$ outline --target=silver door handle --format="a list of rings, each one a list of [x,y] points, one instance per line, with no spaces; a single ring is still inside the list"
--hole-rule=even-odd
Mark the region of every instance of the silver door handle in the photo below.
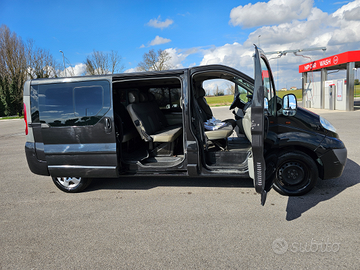
[[[105,117],[105,130],[108,134],[109,133],[111,132],[111,119],[107,117],[106,119]]]

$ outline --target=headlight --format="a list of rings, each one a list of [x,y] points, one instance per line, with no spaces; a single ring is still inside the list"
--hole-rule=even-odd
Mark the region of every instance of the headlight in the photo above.
[[[336,133],[336,129],[329,121],[324,118],[320,116],[320,122],[322,126],[326,129],[335,133]]]

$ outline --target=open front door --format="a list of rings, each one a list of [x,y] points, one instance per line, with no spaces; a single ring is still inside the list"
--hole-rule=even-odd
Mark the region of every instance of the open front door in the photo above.
[[[252,152],[252,157],[249,161],[249,172],[250,176],[254,181],[254,186],[257,193],[261,194],[261,204],[264,205],[266,200],[267,193],[271,188],[271,183],[266,183],[266,175],[265,177],[266,165],[264,155],[265,125],[265,110],[264,105],[267,106],[269,100],[275,97],[274,88],[271,71],[265,56],[255,45],[254,65],[255,67],[255,80],[252,104],[251,107],[251,130]]]

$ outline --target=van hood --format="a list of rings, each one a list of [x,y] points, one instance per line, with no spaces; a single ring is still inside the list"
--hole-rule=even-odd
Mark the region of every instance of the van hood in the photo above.
[[[324,128],[321,124],[319,115],[304,108],[298,106],[297,111],[297,112],[294,117],[301,121],[306,126],[311,130],[317,133],[332,137],[337,138],[339,137],[337,133],[335,133]]]

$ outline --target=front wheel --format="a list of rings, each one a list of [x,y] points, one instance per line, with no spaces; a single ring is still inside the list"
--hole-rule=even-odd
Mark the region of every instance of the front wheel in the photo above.
[[[315,185],[317,181],[318,175],[318,169],[316,164],[314,160],[309,156],[302,152],[294,151],[295,152],[286,153],[282,154],[278,159],[275,178],[273,188],[279,193],[283,195],[292,196],[298,196],[303,195],[307,193],[312,190]]]
[[[91,182],[92,179],[79,177],[52,177],[54,184],[61,190],[65,192],[72,193],[74,193],[82,191],[86,188],[88,187]]]

